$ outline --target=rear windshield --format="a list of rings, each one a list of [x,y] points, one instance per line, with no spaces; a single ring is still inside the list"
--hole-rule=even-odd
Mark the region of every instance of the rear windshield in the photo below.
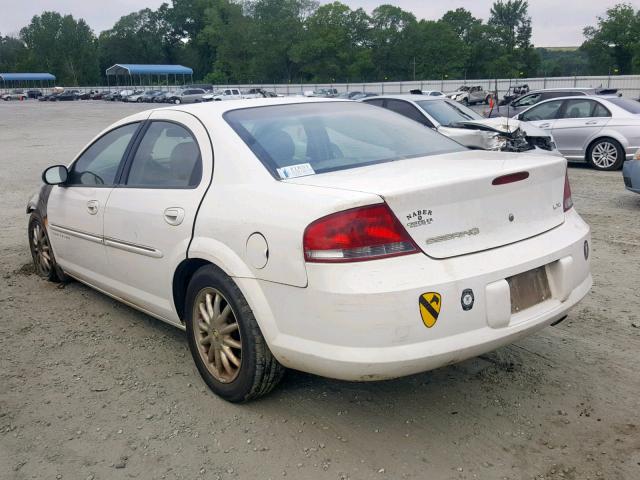
[[[286,178],[333,171],[398,160],[465,150],[460,144],[394,112],[369,105],[353,102],[321,102],[259,107],[229,111],[223,117],[272,174],[277,178]]]
[[[454,126],[460,122],[483,119],[483,117],[470,109],[460,104],[445,100],[440,101],[427,100],[417,101],[417,104],[441,125],[444,126]]]
[[[607,98],[608,101],[621,108],[633,114],[640,114],[640,102],[626,98],[622,98],[618,97],[619,98]]]

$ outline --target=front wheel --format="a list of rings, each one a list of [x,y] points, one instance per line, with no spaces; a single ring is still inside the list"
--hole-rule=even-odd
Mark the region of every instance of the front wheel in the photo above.
[[[244,402],[261,396],[271,391],[284,375],[284,369],[271,353],[257,323],[254,315],[246,300],[234,281],[213,265],[208,265],[201,268],[196,272],[188,285],[185,322],[190,350],[199,372],[211,390],[224,399],[231,402]]]
[[[587,154],[587,161],[594,169],[604,171],[611,171],[620,169],[625,159],[625,154],[621,145],[615,140],[608,138],[604,138],[596,141],[589,148]]]
[[[28,230],[29,244],[35,270],[40,277],[53,282],[61,282],[67,279],[61,268],[57,265],[43,221],[38,214],[32,213],[29,223]]]
[[[181,100],[179,99],[174,99],[174,104],[180,104],[181,102]]]

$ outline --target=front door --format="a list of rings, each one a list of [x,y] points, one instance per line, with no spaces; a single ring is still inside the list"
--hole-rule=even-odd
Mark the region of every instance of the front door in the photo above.
[[[104,233],[109,275],[113,280],[112,288],[118,296],[149,312],[178,325],[180,321],[173,305],[172,280],[176,267],[186,256],[198,207],[211,180],[213,164],[212,148],[206,130],[198,120],[185,112],[160,110],[152,113],[141,134],[141,139],[124,167],[122,184],[113,190],[107,203],[104,222]]]
[[[537,127],[551,133],[562,105],[562,100],[552,100],[537,104],[528,110],[522,113],[518,117],[518,119],[528,122]]]
[[[52,187],[47,206],[47,217],[51,243],[57,261],[66,272],[98,287],[104,287],[107,282],[105,276],[106,264],[103,240],[103,226],[104,210],[117,178],[124,155],[140,124],[136,122],[115,128],[98,139],[82,153],[70,167],[68,180],[65,184]]]

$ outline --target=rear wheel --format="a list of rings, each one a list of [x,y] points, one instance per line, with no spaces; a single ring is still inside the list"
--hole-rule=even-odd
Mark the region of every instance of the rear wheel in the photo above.
[[[616,140],[609,138],[605,138],[595,141],[589,148],[587,154],[587,162],[595,169],[603,171],[610,171],[620,169],[624,161],[625,157],[623,148]]]
[[[229,402],[244,402],[263,395],[271,391],[284,375],[284,369],[271,353],[261,332],[251,309],[236,284],[226,275],[212,264],[200,268],[194,275],[188,286],[186,300],[187,309],[185,319],[190,350],[199,372],[211,390]]]
[[[181,100],[179,99],[174,99],[174,104],[180,104],[181,102]]]
[[[38,214],[32,213],[30,218],[28,230],[29,244],[34,266],[36,273],[41,277],[53,282],[61,282],[67,279],[61,268],[57,265],[44,224]]]

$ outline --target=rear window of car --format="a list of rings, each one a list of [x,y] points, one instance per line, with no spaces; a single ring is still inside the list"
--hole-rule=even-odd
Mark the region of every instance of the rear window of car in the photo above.
[[[276,179],[320,173],[412,158],[466,150],[466,148],[454,141],[396,113],[361,103],[349,102],[319,102],[249,108],[229,111],[223,116],[227,122],[271,173]]]
[[[454,126],[460,122],[483,119],[483,117],[470,109],[459,103],[446,100],[424,100],[415,102],[441,125],[446,126]]]
[[[640,102],[626,98],[622,98],[618,97],[619,98],[607,98],[607,101],[633,114],[640,114]]]

